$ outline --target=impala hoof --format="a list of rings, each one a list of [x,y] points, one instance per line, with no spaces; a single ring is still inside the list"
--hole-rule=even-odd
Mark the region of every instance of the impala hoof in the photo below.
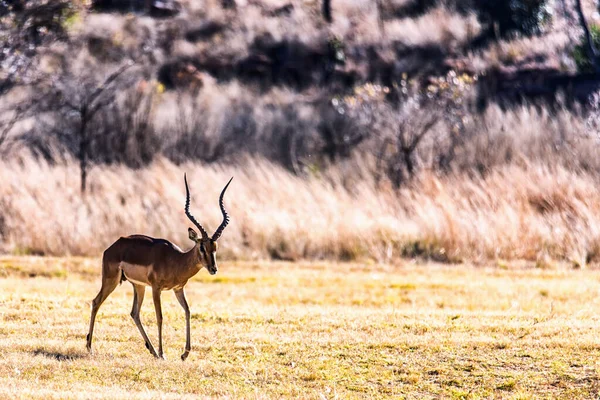
[[[186,352],[181,355],[181,360],[184,361],[185,361],[189,354],[189,352]]]

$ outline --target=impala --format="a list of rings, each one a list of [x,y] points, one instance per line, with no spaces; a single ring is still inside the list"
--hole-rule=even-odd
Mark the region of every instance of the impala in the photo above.
[[[100,291],[93,300],[86,348],[91,352],[91,347],[95,318],[101,305],[120,283],[126,280],[133,284],[133,304],[131,315],[145,342],[146,347],[154,357],[163,358],[161,292],[167,290],[173,290],[178,301],[184,310],[186,321],[186,344],[181,359],[185,361],[191,349],[190,320],[190,311],[185,297],[184,288],[187,282],[205,266],[212,276],[217,272],[216,252],[218,239],[229,222],[229,217],[224,207],[223,197],[232,179],[226,184],[219,197],[219,204],[223,217],[223,221],[211,237],[189,212],[190,194],[186,176],[184,175],[186,193],[185,214],[201,233],[201,238],[192,228],[188,228],[189,238],[194,242],[194,246],[186,252],[167,240],[154,238],[143,235],[134,235],[120,238],[104,251],[102,262],[102,282]],[[144,297],[146,286],[151,286],[158,328],[158,354],[154,349],[142,325],[140,318],[140,311]]]

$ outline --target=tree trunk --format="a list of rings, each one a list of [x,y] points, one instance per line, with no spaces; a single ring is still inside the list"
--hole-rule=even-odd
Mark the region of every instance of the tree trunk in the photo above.
[[[331,0],[323,0],[322,7],[322,11],[324,19],[329,23],[333,22],[332,21],[331,2]]]
[[[596,73],[600,73],[600,60],[598,56],[597,51],[595,47],[591,33],[584,15],[581,0],[576,0],[575,7],[579,18],[580,24],[584,31],[586,40],[588,56],[593,66]]]
[[[236,8],[236,4],[235,0],[221,0],[222,7],[225,9],[234,9]]]
[[[79,133],[79,151],[80,171],[81,189],[81,193],[84,194],[86,190],[87,178],[87,156],[88,148],[87,125],[87,120],[88,118],[87,113],[84,108],[81,117],[81,123]]]
[[[378,17],[378,26],[380,31],[380,35],[383,37],[385,36],[384,25],[384,14],[383,16],[384,11],[382,3],[382,0],[376,0],[376,4]]]

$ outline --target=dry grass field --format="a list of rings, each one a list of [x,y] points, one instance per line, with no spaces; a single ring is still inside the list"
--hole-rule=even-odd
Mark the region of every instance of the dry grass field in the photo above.
[[[130,317],[132,290],[127,282],[117,289],[101,309],[97,321],[93,355],[86,354],[85,343],[91,300],[100,286],[99,259],[2,256],[0,266],[0,398],[284,398],[491,398],[514,399],[545,398],[590,399],[600,392],[600,270],[536,269],[521,264],[483,267],[404,263],[392,266],[352,263],[222,262],[219,274],[212,277],[202,270],[188,285],[187,291],[192,313],[192,353],[185,363],[178,359],[185,341],[183,312],[170,292],[163,295],[166,360],[157,361],[149,355]],[[152,302],[148,294],[141,315],[152,340],[157,337]]]
[[[511,1],[512,12],[487,11],[484,1],[334,0],[330,24],[323,19],[320,0],[180,0],[171,17],[129,2],[65,0],[0,1],[0,218],[0,398],[110,398],[345,399],[362,398],[455,399],[600,399],[600,90],[584,74],[586,57],[576,49],[585,44],[572,2]],[[104,302],[96,321],[92,355],[85,350],[91,302],[101,286],[100,254],[118,237],[137,233],[163,238],[189,248],[183,174],[190,182],[191,211],[211,233],[222,220],[217,197],[228,179],[235,177],[223,201],[232,219],[219,243],[219,273],[214,277],[202,270],[186,287],[192,314],[192,353],[184,363],[179,359],[185,343],[184,313],[172,293],[163,294],[165,361],[152,358],[130,316],[133,294],[127,281]],[[157,336],[152,296],[147,291],[141,317],[154,344]],[[583,9],[595,33],[600,20],[596,1],[584,0]],[[548,5],[521,13],[518,4]]]
[[[274,259],[293,261],[316,259],[354,261],[373,260],[380,263],[389,263],[401,258],[417,257],[447,262],[489,262],[497,259],[524,260],[546,264],[569,262],[576,268],[600,262],[600,191],[595,174],[558,165],[522,162],[518,165],[499,167],[483,177],[457,173],[446,175],[424,172],[409,185],[398,190],[385,183],[377,184],[370,173],[344,173],[343,167],[332,167],[328,171],[303,178],[261,159],[247,159],[235,165],[188,163],[179,166],[162,158],[144,168],[133,170],[123,166],[98,166],[91,169],[89,194],[82,196],[79,191],[79,177],[74,163],[51,165],[25,157],[17,162],[0,161],[0,253],[10,254],[96,257],[118,237],[138,233],[165,238],[185,247],[190,243],[186,233],[189,222],[183,211],[185,196],[183,176],[186,171],[190,184],[192,213],[210,230],[217,227],[222,218],[218,206],[219,192],[230,177],[234,179],[225,197],[225,205],[232,218],[221,240],[220,258],[241,260]]]

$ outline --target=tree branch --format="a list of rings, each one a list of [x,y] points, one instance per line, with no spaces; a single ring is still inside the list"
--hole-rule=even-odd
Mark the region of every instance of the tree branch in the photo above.
[[[118,69],[106,78],[104,82],[99,86],[96,89],[87,99],[87,104],[91,105],[115,80],[134,64],[131,60],[125,64]],[[95,109],[96,112],[98,108],[91,107],[90,110]]]
[[[5,123],[1,125],[0,130],[0,147],[8,139],[8,135],[16,123],[21,120],[26,113],[31,109],[33,105],[31,104],[24,106],[20,104],[15,107],[13,117]]]
[[[423,127],[420,133],[416,135],[412,142],[409,146],[408,150],[411,152],[415,150],[415,149],[423,138],[424,138],[427,132],[437,123],[438,119],[437,117],[432,117]]]

